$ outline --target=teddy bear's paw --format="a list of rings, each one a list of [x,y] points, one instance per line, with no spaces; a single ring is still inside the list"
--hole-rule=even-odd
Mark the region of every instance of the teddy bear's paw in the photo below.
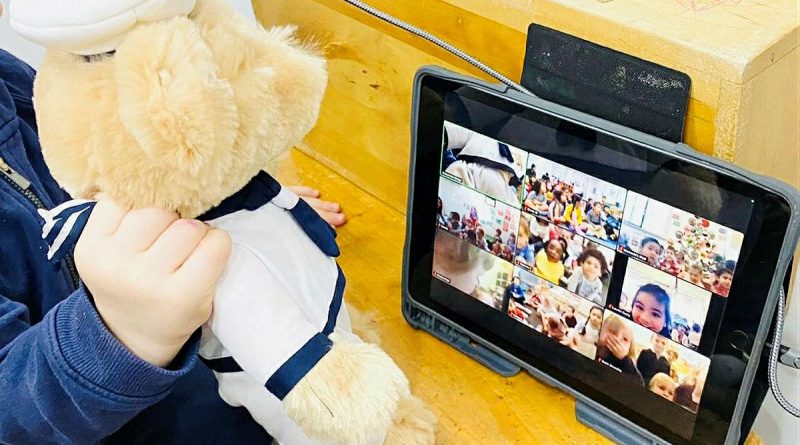
[[[435,445],[435,433],[437,420],[435,415],[428,409],[422,401],[413,396],[409,396],[400,400],[391,426],[384,442],[384,445]]]
[[[347,308],[351,323],[351,328],[354,334],[355,334],[366,342],[378,345],[380,344],[380,335],[375,311],[362,311],[348,304]]]
[[[360,342],[350,343],[337,337],[335,333],[330,337],[335,341],[332,349],[295,387],[282,401],[287,413],[300,426],[309,437],[324,443],[335,443],[345,445],[359,445],[376,442],[385,436],[391,425],[400,399],[409,396],[408,381],[402,372],[387,354],[375,345]]]

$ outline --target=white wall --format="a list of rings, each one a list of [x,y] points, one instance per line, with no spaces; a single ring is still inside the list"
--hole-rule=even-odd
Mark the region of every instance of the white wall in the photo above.
[[[33,66],[38,66],[43,58],[44,52],[42,48],[23,39],[13,32],[8,24],[9,18],[7,12],[8,0],[0,0],[3,5],[4,12],[2,17],[0,17],[0,48],[9,52]]]
[[[800,441],[800,421],[786,413],[778,406],[771,394],[769,394],[756,421],[755,428],[768,445],[797,445]],[[25,41],[14,34],[8,26],[8,18],[6,14],[0,20],[0,47],[14,54],[34,66],[38,66],[43,56],[43,50],[39,47]],[[787,320],[783,343],[796,349],[800,349],[800,277],[798,277]],[[779,371],[779,379],[786,395],[793,403],[800,404],[800,376],[797,372],[781,367]],[[229,0],[238,11],[250,19],[255,20],[250,0]],[[8,0],[0,0],[6,5]]]
[[[44,54],[44,50],[39,46],[31,43],[21,38],[12,31],[8,23],[9,18],[6,12],[0,19],[0,48],[1,48],[11,53],[35,67],[40,64]],[[250,0],[229,0],[232,5],[243,15],[251,20],[255,21],[252,5]],[[7,12],[8,0],[0,0],[4,7],[3,9]]]

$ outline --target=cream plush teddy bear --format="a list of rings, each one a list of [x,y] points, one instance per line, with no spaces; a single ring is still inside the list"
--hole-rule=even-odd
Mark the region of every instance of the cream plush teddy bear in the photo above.
[[[49,48],[35,83],[35,103],[44,156],[54,177],[73,197],[89,197],[99,191],[130,207],[154,207],[175,210],[184,218],[200,218],[229,232],[234,244],[231,259],[217,289],[212,318],[203,328],[200,355],[218,378],[220,396],[231,405],[244,407],[281,445],[308,444],[433,444],[433,415],[410,393],[408,380],[387,354],[351,333],[349,317],[342,302],[345,280],[335,260],[339,252],[333,232],[308,205],[262,170],[273,157],[300,141],[315,123],[327,80],[324,59],[294,39],[292,28],[260,29],[237,15],[224,0],[16,0],[10,7],[12,26],[23,35]],[[50,258],[57,259],[75,242],[93,207],[92,201],[74,200],[42,214]]]

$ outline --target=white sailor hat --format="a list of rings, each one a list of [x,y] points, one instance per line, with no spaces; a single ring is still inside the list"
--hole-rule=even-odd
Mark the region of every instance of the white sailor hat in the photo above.
[[[457,156],[458,160],[467,160],[471,162],[475,162],[490,167],[507,171],[513,175],[518,181],[524,174],[522,167],[516,163],[512,155],[511,146],[495,140],[479,133],[473,133],[469,141]]]
[[[24,38],[47,47],[87,56],[105,53],[115,50],[129,30],[138,24],[161,20],[180,15],[188,15],[194,8],[196,0],[12,0],[9,9],[11,27]]]

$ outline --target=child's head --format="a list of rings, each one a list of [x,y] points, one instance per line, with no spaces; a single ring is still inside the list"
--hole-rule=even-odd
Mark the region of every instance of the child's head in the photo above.
[[[667,339],[657,334],[653,334],[651,339],[652,343],[652,350],[657,356],[661,356],[665,352],[667,344]]]
[[[674,392],[674,396],[672,400],[679,405],[688,408],[693,408],[695,404],[692,398],[693,393],[695,388],[694,385],[683,384],[676,387]]]
[[[613,352],[614,344],[618,344],[622,350],[623,356],[627,356],[633,358],[634,353],[632,345],[633,343],[633,331],[621,318],[616,315],[611,315],[604,321],[600,334],[600,345],[605,347]]]
[[[675,248],[671,245],[669,245],[666,250],[666,257],[671,260],[674,260],[675,258],[676,253]]]
[[[466,239],[471,242],[475,242],[477,238],[475,230],[472,229],[468,229],[466,232]]]
[[[702,268],[699,264],[695,263],[689,267],[689,271],[690,281],[694,284],[702,284],[703,276],[703,272]]]
[[[485,232],[483,228],[479,226],[476,230],[476,235],[478,239],[483,239],[485,236]]]
[[[563,320],[556,316],[551,315],[546,317],[546,321],[545,322],[548,336],[558,341],[562,340],[566,335],[567,331],[567,327]]]
[[[682,251],[678,251],[675,255],[675,258],[679,264],[680,262],[681,264],[685,262],[685,253],[681,250]]]
[[[663,247],[656,238],[648,237],[642,240],[640,248],[640,254],[646,257],[648,263],[652,265],[656,264],[663,251]]]
[[[565,314],[571,315],[575,314],[576,308],[573,304],[566,304]]]
[[[563,254],[566,248],[562,240],[558,239],[551,239],[545,244],[545,249],[547,257],[550,262],[559,262],[563,259]]]
[[[520,285],[521,281],[519,276],[515,276],[513,279],[513,283],[517,285]]]
[[[492,251],[493,253],[499,255],[501,252],[502,254],[503,245],[499,242],[495,242],[492,247]]]
[[[597,250],[592,248],[589,248],[582,252],[577,261],[581,268],[584,277],[588,280],[594,280],[599,278],[608,272],[608,265],[605,256]]]
[[[730,269],[722,268],[716,272],[717,278],[717,284],[718,286],[726,289],[730,287],[732,279],[733,273]]]
[[[572,203],[576,206],[584,201],[581,194],[574,194],[572,198]]]
[[[440,196],[437,199],[437,213],[441,214],[443,209],[443,202]]]
[[[636,323],[654,332],[664,335],[669,335],[671,327],[670,297],[664,289],[658,285],[654,284],[646,284],[637,291],[632,303],[632,317]]]
[[[673,349],[668,349],[665,355],[667,359],[667,360],[670,364],[674,362],[674,361],[678,359],[678,352]]]
[[[602,213],[603,207],[602,203],[598,201],[593,204],[593,210],[595,213],[595,214],[599,215]]]
[[[451,211],[450,217],[451,221],[457,222],[460,221],[461,217],[459,213],[454,211],[452,213]]]
[[[597,306],[592,306],[589,315],[588,323],[596,329],[599,329],[602,323],[603,313],[603,309]]]
[[[672,401],[674,397],[677,385],[670,377],[670,376],[664,373],[656,373],[651,379],[649,385],[649,389],[656,394],[668,400]]]

